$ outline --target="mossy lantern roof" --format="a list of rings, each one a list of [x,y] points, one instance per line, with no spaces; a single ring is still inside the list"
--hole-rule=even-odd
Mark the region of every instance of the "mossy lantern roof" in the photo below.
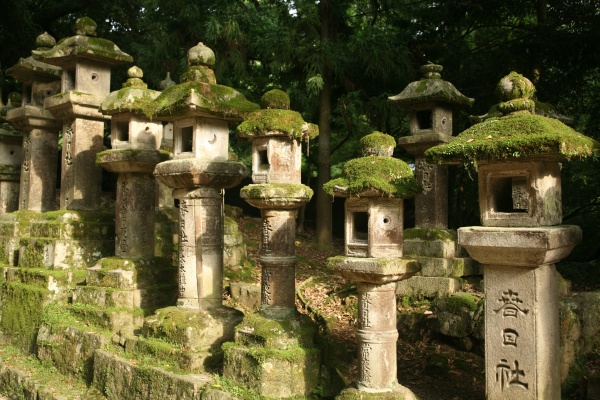
[[[148,89],[146,84],[142,81],[143,72],[139,67],[135,66],[128,69],[128,79],[120,90],[112,92],[101,102],[100,111],[104,114],[113,114],[121,112],[145,113],[152,105],[152,101],[161,94],[159,91]]]
[[[419,186],[416,181],[412,169],[404,161],[385,155],[376,155],[388,153],[388,151],[383,149],[396,146],[394,139],[389,135],[378,132],[375,132],[362,138],[361,143],[364,157],[350,160],[343,167],[342,176],[326,183],[323,187],[324,191],[332,196],[345,197],[390,197],[411,198],[419,192]]]
[[[475,100],[465,96],[457,90],[455,86],[451,83],[441,79],[441,72],[444,68],[440,65],[432,64],[426,64],[419,69],[424,74],[420,80],[408,84],[404,90],[397,95],[389,97],[389,101],[399,106],[411,109],[426,103],[443,103],[455,106],[466,107],[470,107]]]
[[[479,160],[495,160],[541,156],[562,161],[577,158],[583,158],[600,154],[600,143],[578,132],[556,119],[535,114],[535,102],[530,99],[535,91],[533,84],[520,74],[513,72],[501,80],[497,87],[497,92],[502,102],[497,106],[503,116],[489,118],[471,127],[452,139],[446,144],[433,147],[424,153],[429,161],[440,163],[469,163]]]
[[[188,69],[181,77],[181,83],[167,88],[154,101],[150,114],[162,120],[172,120],[187,116],[200,116],[213,117],[233,121],[241,121],[247,114],[260,108],[258,104],[249,101],[239,92],[232,88],[217,84],[212,70],[215,60],[212,50],[200,42],[198,45],[191,48],[188,53]]]
[[[87,17],[81,17],[76,22],[76,27],[75,36],[62,39],[56,45],[49,49],[39,49],[32,52],[33,57],[38,60],[51,64],[60,66],[68,64],[73,58],[84,58],[111,65],[118,65],[132,62],[133,58],[128,54],[120,50],[118,46],[109,40],[96,37],[96,23],[91,19]]]
[[[59,80],[62,72],[60,67],[39,61],[30,56],[26,58],[20,58],[18,63],[6,70],[7,74],[24,83],[30,82],[34,80],[43,81],[48,81]],[[44,51],[55,45],[56,41],[52,36],[45,32],[38,36],[36,40],[37,51]]]
[[[285,92],[275,89],[265,93],[261,99],[262,109],[248,114],[243,122],[237,127],[237,133],[239,137],[251,139],[266,136],[286,136],[292,139],[307,140],[317,137],[319,132],[318,126],[304,121],[301,115],[297,111],[289,110],[290,102],[289,96]]]

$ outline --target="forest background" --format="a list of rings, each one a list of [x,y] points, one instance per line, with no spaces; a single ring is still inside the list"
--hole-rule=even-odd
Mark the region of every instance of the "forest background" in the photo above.
[[[186,50],[202,41],[216,52],[215,70],[218,83],[236,88],[256,103],[265,91],[275,88],[284,90],[291,96],[291,108],[301,113],[305,120],[319,125],[321,135],[307,146],[302,180],[317,192],[306,212],[306,223],[315,227],[317,243],[327,247],[343,225],[331,222],[343,214],[343,207],[320,190],[322,184],[339,174],[345,161],[360,156],[359,139],[377,129],[397,138],[408,135],[408,112],[390,104],[387,99],[421,76],[418,67],[429,62],[443,65],[442,78],[453,83],[464,95],[475,98],[473,108],[454,112],[454,134],[470,127],[469,115],[482,115],[498,101],[493,92],[500,78],[514,70],[526,76],[537,86],[537,99],[554,105],[560,113],[571,119],[570,125],[580,132],[600,140],[600,0],[316,0],[5,0],[0,15],[0,93],[4,104],[10,91],[19,91],[19,83],[3,73],[22,57],[27,57],[35,46],[35,38],[45,30],[58,40],[73,35],[74,21],[86,15],[98,22],[98,36],[114,41],[122,50],[134,56],[134,63],[144,70],[144,80],[155,90],[168,71],[175,82],[186,68]],[[575,272],[580,281],[600,281],[600,160],[592,159],[563,164],[563,223],[581,225],[585,240],[570,257],[573,262],[587,264]],[[453,166],[450,170],[449,222],[451,228],[479,224],[476,172]],[[250,160],[249,143],[238,142],[232,134],[231,146],[248,165]],[[111,90],[117,90],[126,79],[127,65],[113,72]],[[394,155],[411,163],[411,156],[398,146]],[[412,226],[410,212],[405,227]]]

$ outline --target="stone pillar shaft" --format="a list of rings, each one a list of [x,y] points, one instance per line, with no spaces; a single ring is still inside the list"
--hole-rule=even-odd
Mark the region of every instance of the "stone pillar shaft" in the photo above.
[[[295,234],[297,209],[287,210],[262,209],[262,240],[260,248],[260,260],[262,268],[261,301],[263,307],[274,308],[283,308],[295,310]]]
[[[198,189],[190,190],[183,189],[175,190],[173,196],[180,201],[179,266],[179,297],[176,305],[186,308],[197,308],[204,309],[222,307],[223,244],[223,203],[222,190],[218,188],[203,187]]]
[[[41,129],[31,129],[29,132],[25,131],[23,143],[23,162],[21,170],[19,205],[19,210],[30,210],[40,212],[52,211],[56,209],[56,189],[58,152],[58,142],[57,133],[48,131]]]
[[[62,166],[60,201],[60,208],[72,210],[94,210],[99,209],[101,201],[101,169],[96,163],[96,154],[103,150],[104,121],[76,118],[63,125]]]
[[[485,265],[485,330],[486,344],[485,355],[487,376],[486,383],[487,400],[509,400],[560,399],[560,356],[558,350],[560,346],[560,332],[558,306],[558,276],[554,265],[542,265],[534,268],[494,265]]]
[[[423,192],[419,194],[415,197],[415,226],[421,228],[428,228],[447,229],[448,225],[448,173],[447,166],[427,163],[423,155],[416,155],[415,162],[415,176],[417,181],[423,188]]]
[[[391,391],[397,381],[396,344],[398,337],[396,326],[396,299],[395,292],[396,282],[380,284],[357,282],[359,299],[358,310],[358,325],[356,333],[358,345],[359,365],[358,389],[367,392],[384,392]]]
[[[156,181],[153,175],[141,173],[120,173],[117,182],[116,215],[115,224],[116,230],[115,255],[121,257],[132,257],[151,258],[154,254],[154,215],[155,195],[154,186]]]

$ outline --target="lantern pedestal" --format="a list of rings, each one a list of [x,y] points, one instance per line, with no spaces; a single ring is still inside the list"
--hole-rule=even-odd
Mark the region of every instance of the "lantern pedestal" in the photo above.
[[[458,229],[459,242],[473,258],[484,265],[485,285],[485,324],[486,396],[487,400],[504,399],[560,399],[560,355],[557,350],[560,346],[558,276],[554,264],[566,257],[581,239],[581,230],[577,225],[528,228],[472,227]]]

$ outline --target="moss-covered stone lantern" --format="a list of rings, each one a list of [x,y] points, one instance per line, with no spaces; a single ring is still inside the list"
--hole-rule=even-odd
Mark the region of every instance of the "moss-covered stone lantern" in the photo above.
[[[56,194],[58,138],[58,133],[61,127],[61,122],[53,117],[51,113],[43,108],[45,98],[52,96],[60,92],[60,86],[61,68],[38,61],[31,57],[21,58],[17,64],[7,70],[7,74],[12,76],[22,83],[22,103],[20,107],[10,110],[7,114],[7,119],[23,131],[23,161],[20,180],[19,209],[41,212],[50,211],[56,209]],[[37,51],[47,50],[55,45],[55,41],[53,37],[45,33],[36,38]]]
[[[62,121],[63,129],[61,192],[60,208],[72,210],[95,210],[100,207],[101,191],[101,168],[96,165],[96,154],[103,150],[104,121],[110,118],[99,111],[100,104],[110,91],[111,67],[133,61],[132,57],[122,51],[111,41],[96,37],[96,23],[87,16],[76,20],[75,35],[64,39],[50,49],[39,49],[32,52],[33,57],[42,62],[62,67],[61,93],[44,99],[44,107],[56,118]]]
[[[262,218],[262,237],[259,254],[262,273],[261,288],[261,309],[259,313],[248,315],[236,329],[236,341],[226,345],[224,375],[255,390],[261,395],[276,398],[310,394],[317,384],[320,361],[320,353],[313,340],[317,328],[309,318],[297,312],[295,304],[295,235],[297,210],[311,199],[313,191],[301,183],[301,141],[317,136],[319,130],[315,125],[306,123],[298,113],[289,109],[290,101],[288,95],[280,90],[272,90],[262,95],[262,109],[251,113],[238,127],[238,136],[252,141],[252,184],[242,188],[240,195],[251,205],[260,209]],[[277,326],[281,340],[272,341],[266,336],[272,326]],[[290,350],[291,345],[299,354],[293,359],[284,359],[279,355]],[[256,372],[251,380],[247,379],[249,363]],[[259,353],[265,357],[255,357]]]
[[[581,230],[578,226],[559,225],[562,220],[560,163],[576,157],[588,157],[600,151],[600,144],[568,127],[558,120],[534,114],[535,103],[530,99],[535,90],[532,83],[521,75],[513,72],[501,80],[496,89],[501,101],[497,108],[504,114],[499,117],[493,117],[471,127],[446,144],[431,148],[425,155],[432,161],[451,163],[473,163],[477,164],[482,227],[466,227],[458,229],[458,241],[469,253],[471,257],[484,265],[485,287],[485,325],[486,395],[488,399],[560,399],[560,334],[558,300],[558,277],[554,264],[564,259],[581,239]]]
[[[155,177],[173,190],[173,197],[179,200],[179,254],[178,258],[179,282],[177,306],[159,310],[144,321],[144,330],[157,336],[166,337],[171,342],[180,346],[172,351],[191,361],[187,364],[193,369],[203,369],[207,358],[215,356],[214,352],[222,342],[233,338],[233,328],[241,321],[242,313],[222,305],[224,227],[223,222],[223,190],[238,185],[246,175],[246,168],[242,163],[229,160],[229,123],[240,122],[246,114],[260,108],[234,89],[217,84],[212,67],[216,59],[212,50],[200,42],[188,51],[188,69],[181,77],[181,83],[166,88],[148,107],[147,112],[153,120],[172,122],[174,127],[174,159],[158,163],[154,171]]]
[[[142,81],[143,73],[141,69],[134,66],[128,70],[128,79],[120,90],[111,93],[101,102],[100,111],[111,116],[111,139],[112,149],[97,154],[97,163],[109,171],[118,174],[116,210],[116,242],[115,255],[122,257],[152,257],[154,253],[154,229],[147,229],[154,226],[154,212],[156,179],[153,174],[156,164],[169,158],[168,153],[159,151],[162,134],[162,123],[149,120],[143,113],[144,108],[161,93],[148,89],[146,84]]]
[[[0,107],[0,214],[9,213],[18,210],[19,190],[20,173],[21,173],[23,135],[21,131],[15,128],[11,123],[6,120],[7,113],[21,104],[22,100],[21,96],[18,92],[13,92],[8,95],[7,105]]]
[[[395,143],[393,137],[376,131],[361,140],[364,157],[348,161],[344,167],[342,176],[325,184],[323,189],[331,195],[346,198],[345,255],[328,259],[328,266],[347,278],[357,282],[359,298],[358,323],[356,334],[358,343],[359,369],[357,389],[369,393],[406,399],[416,399],[410,390],[400,385],[397,380],[396,345],[398,334],[396,327],[396,282],[410,277],[419,271],[419,265],[415,260],[403,258],[403,199],[414,196],[419,190],[411,169],[405,162],[391,157]]]

